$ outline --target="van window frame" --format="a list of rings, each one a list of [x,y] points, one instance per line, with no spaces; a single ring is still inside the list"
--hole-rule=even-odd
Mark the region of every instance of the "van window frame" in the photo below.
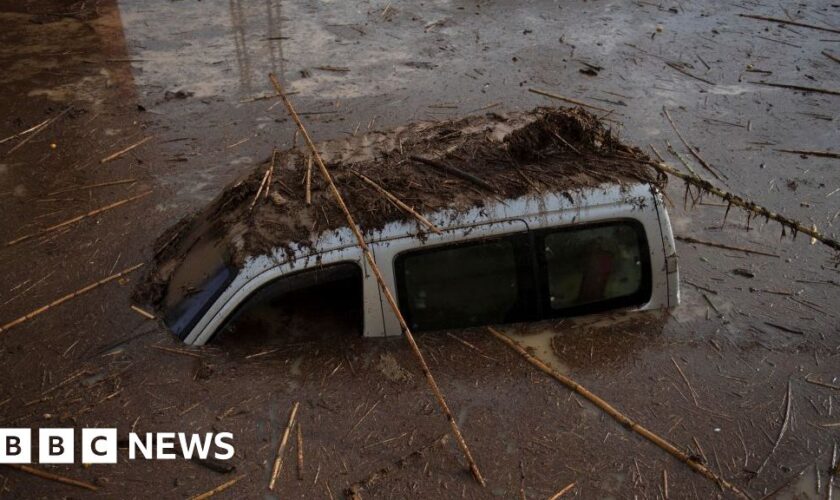
[[[414,325],[409,302],[405,277],[405,258],[418,255],[512,238],[517,254],[517,266],[523,265],[526,259],[529,271],[519,270],[518,275],[520,288],[522,295],[518,302],[527,304],[522,317],[508,323],[529,322],[583,315],[615,310],[642,305],[650,301],[653,291],[653,281],[650,248],[645,228],[640,220],[629,218],[623,218],[587,223],[563,225],[505,233],[479,238],[405,250],[393,256],[394,281],[400,310],[409,325]],[[557,309],[551,307],[548,269],[545,251],[545,238],[552,234],[582,230],[616,225],[628,225],[633,229],[637,237],[642,268],[642,281],[638,290],[630,295],[603,300],[587,304]],[[427,331],[419,327],[416,331]],[[526,255],[520,255],[524,249]],[[454,329],[460,327],[445,327]]]
[[[642,305],[650,301],[653,290],[653,279],[649,244],[644,226],[638,219],[615,219],[611,220],[564,226],[558,226],[533,230],[533,248],[538,264],[537,276],[539,280],[541,319],[548,319],[578,316],[622,309]],[[548,266],[545,250],[545,241],[547,236],[555,234],[618,225],[626,225],[633,229],[637,237],[642,268],[642,280],[639,288],[632,294],[575,306],[556,309],[551,306],[551,299]]]
[[[520,293],[517,302],[517,307],[522,309],[517,313],[522,316],[513,322],[524,322],[533,321],[539,317],[540,301],[536,299],[540,295],[538,278],[534,273],[533,247],[530,232],[526,229],[461,241],[447,243],[426,247],[410,249],[400,252],[393,257],[394,280],[399,308],[407,323],[412,326],[412,330],[421,331],[434,331],[420,327],[414,327],[405,277],[405,258],[434,253],[443,250],[449,250],[485,244],[491,242],[510,240],[513,245],[515,262],[517,273],[517,283]],[[448,328],[469,328],[465,327],[445,327]],[[525,270],[522,265],[528,265]]]

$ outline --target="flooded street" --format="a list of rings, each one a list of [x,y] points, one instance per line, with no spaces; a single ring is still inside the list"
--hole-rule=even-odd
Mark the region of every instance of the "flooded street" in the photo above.
[[[840,230],[840,5],[825,0],[787,5],[751,1],[683,3],[593,1],[504,3],[443,1],[419,3],[196,0],[78,2],[46,0],[36,3],[0,2],[0,326],[63,297],[67,299],[0,333],[0,428],[117,427],[122,445],[129,432],[233,432],[234,469],[188,460],[129,460],[123,448],[117,465],[32,465],[98,486],[94,493],[0,465],[0,498],[186,498],[239,479],[217,498],[343,498],[354,488],[363,498],[548,498],[572,483],[567,498],[736,498],[535,368],[483,329],[417,335],[417,340],[488,483],[484,490],[473,480],[418,367],[404,339],[366,339],[345,332],[342,308],[316,303],[305,324],[284,322],[294,334],[280,338],[231,339],[191,349],[133,305],[132,295],[165,231],[218,196],[225,187],[279,150],[303,145],[267,77],[271,71],[281,80],[316,142],[422,121],[569,104],[528,90],[563,96],[588,104],[623,141],[684,170],[686,164],[721,187],[838,239]],[[671,178],[666,193],[679,256],[681,305],[672,311],[581,318],[500,328],[535,355],[755,498],[830,498],[832,451],[840,440],[840,274],[837,253],[762,217],[753,216],[708,194],[694,204],[681,181]],[[279,441],[294,401],[298,402],[303,462],[299,463],[295,438],[275,492],[267,490]],[[74,298],[67,295],[125,269],[127,273]],[[819,29],[745,16],[777,17]],[[835,156],[792,153],[781,150],[834,152]],[[301,176],[280,180],[295,188]]]

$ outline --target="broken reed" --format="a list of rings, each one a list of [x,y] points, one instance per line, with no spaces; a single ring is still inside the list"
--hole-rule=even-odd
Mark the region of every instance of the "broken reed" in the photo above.
[[[471,453],[469,448],[461,433],[458,425],[431,372],[393,295],[385,282],[380,270],[361,232],[326,166],[312,140],[294,108],[274,74],[270,73],[269,78],[291,117],[297,126],[335,201],[345,218],[348,226],[353,233],[361,250],[373,273],[382,292],[398,320],[403,333],[441,409],[450,425],[453,434],[468,464],[473,477],[483,488],[486,484]]]
[[[840,242],[820,233],[814,225],[810,228],[795,220],[768,209],[754,202],[747,200],[740,196],[720,189],[699,176],[685,173],[665,163],[631,156],[619,155],[620,158],[644,163],[652,167],[662,174],[671,175],[682,179],[686,184],[686,189],[693,186],[704,192],[711,193],[727,202],[726,217],[733,205],[745,210],[756,216],[763,217],[767,220],[773,220],[793,231],[794,239],[798,233],[803,233],[831,248],[836,251],[840,252]]]

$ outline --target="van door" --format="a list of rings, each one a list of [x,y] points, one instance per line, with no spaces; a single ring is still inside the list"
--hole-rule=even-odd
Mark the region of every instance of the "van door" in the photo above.
[[[401,310],[410,327],[417,331],[467,327],[476,325],[505,323],[531,320],[535,315],[537,285],[527,224],[520,219],[500,222],[452,228],[440,234],[426,234],[423,239],[413,236],[380,241],[370,245],[387,284],[395,294]],[[401,335],[399,322],[380,292],[383,314],[384,335]]]

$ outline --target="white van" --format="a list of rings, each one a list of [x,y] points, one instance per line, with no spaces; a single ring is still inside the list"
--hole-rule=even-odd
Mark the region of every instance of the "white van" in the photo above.
[[[365,235],[388,286],[394,291],[405,318],[415,331],[452,329],[494,324],[515,323],[617,310],[646,310],[672,308],[679,304],[679,281],[674,242],[669,219],[660,194],[649,183],[628,185],[606,185],[574,192],[531,194],[517,199],[498,201],[461,213],[446,211],[425,215],[443,232],[423,232],[414,222],[394,222]],[[397,320],[384,299],[349,228],[324,233],[311,245],[289,247],[248,259],[239,270],[212,258],[212,252],[193,251],[201,256],[184,265],[205,267],[203,285],[189,294],[179,294],[173,286],[164,301],[165,323],[187,344],[203,346],[241,314],[261,304],[333,282],[345,282],[361,291],[362,332],[367,338],[401,335]]]

